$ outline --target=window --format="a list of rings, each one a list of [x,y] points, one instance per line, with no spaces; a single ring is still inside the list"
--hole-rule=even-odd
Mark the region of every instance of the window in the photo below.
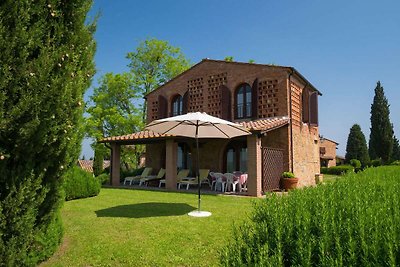
[[[252,88],[247,84],[243,84],[237,89],[236,98],[236,112],[235,116],[237,119],[246,118],[251,118],[252,116]]]
[[[174,97],[172,101],[172,116],[175,116],[183,114],[183,97],[180,95],[178,95]]]
[[[242,141],[232,141],[228,146],[225,151],[224,170],[226,170],[226,172],[232,172],[236,171],[247,172],[247,143]]]
[[[190,150],[189,146],[185,143],[179,143],[177,149],[177,165],[178,169],[191,169],[192,165],[191,151]]]

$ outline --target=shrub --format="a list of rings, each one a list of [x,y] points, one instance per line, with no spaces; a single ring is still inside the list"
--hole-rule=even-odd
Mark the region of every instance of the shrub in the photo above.
[[[359,160],[355,159],[351,159],[350,161],[350,165],[354,167],[355,169],[360,168],[361,168],[361,162]]]
[[[371,160],[370,165],[374,167],[377,167],[382,165],[382,160],[380,159],[374,159],[376,160]]]
[[[326,167],[321,167],[321,168],[320,172],[323,174],[340,175],[350,172],[352,172],[354,171],[354,167],[350,165],[342,165],[338,166],[333,166],[328,168]]]
[[[393,165],[400,166],[400,160],[395,160],[397,161],[393,161],[390,165]]]
[[[281,176],[283,178],[295,178],[295,175],[291,172],[283,172]]]
[[[92,174],[83,170],[76,166],[71,167],[64,176],[65,199],[68,200],[76,199],[80,198],[84,198],[98,195],[100,188],[100,184],[99,180],[95,178]]]
[[[400,177],[399,166],[386,166],[378,168],[371,168],[359,174],[348,173],[345,179],[340,179],[333,183],[322,186],[293,191],[284,197],[274,194],[261,201],[256,203],[250,220],[234,228],[234,236],[222,251],[220,260],[223,266],[399,266],[400,262],[400,214],[398,207],[400,200]]]
[[[101,174],[95,178],[100,182],[101,185],[108,184],[109,184],[110,180],[110,175],[106,173],[102,173],[104,174]]]

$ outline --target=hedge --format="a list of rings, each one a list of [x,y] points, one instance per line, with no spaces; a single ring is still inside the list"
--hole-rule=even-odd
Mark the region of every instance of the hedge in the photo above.
[[[99,180],[94,177],[91,173],[87,172],[76,166],[71,167],[64,176],[64,181],[65,199],[68,200],[83,198],[94,196],[98,195],[101,186]]]
[[[370,168],[357,174],[348,172],[345,179],[339,179],[333,183],[289,192],[288,196],[274,194],[255,204],[255,208],[249,220],[234,228],[234,233],[229,244],[221,252],[221,263],[225,266],[400,266],[400,193],[400,168],[396,166],[384,166],[386,167]]]
[[[322,174],[340,175],[345,174],[349,172],[353,172],[354,171],[354,167],[350,165],[341,165],[339,166],[333,166],[328,168],[326,167],[321,167],[321,170],[320,170]]]

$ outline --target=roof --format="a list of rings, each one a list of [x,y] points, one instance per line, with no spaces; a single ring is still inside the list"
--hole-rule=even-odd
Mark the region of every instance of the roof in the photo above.
[[[78,166],[84,170],[92,173],[93,171],[93,160],[78,160]],[[103,163],[103,169],[109,167],[110,165],[110,161],[108,160],[104,160]]]
[[[190,68],[178,75],[172,79],[161,85],[159,87],[145,95],[144,98],[147,98],[148,95],[153,93],[153,92],[158,90],[177,79],[178,77],[182,76],[193,69],[202,64],[206,62],[224,63],[227,64],[245,65],[268,66],[268,67],[285,69],[293,73],[294,73],[309,85],[314,91],[318,92],[318,94],[322,96],[322,93],[315,87],[299,72],[293,67],[268,64],[251,63],[241,62],[230,61],[220,60],[210,59],[206,58],[194,65]]]
[[[243,126],[250,131],[260,131],[267,132],[281,127],[289,123],[289,118],[285,116],[283,117],[275,117],[263,119],[261,119],[253,121],[244,122],[238,123]]]
[[[125,143],[129,142],[136,143],[154,141],[164,139],[167,137],[174,137],[173,135],[161,134],[146,130],[142,131],[126,135],[118,136],[107,137],[100,140],[99,143]],[[237,123],[243,126],[250,131],[255,132],[266,132],[274,130],[288,124],[290,119],[287,117],[273,117],[271,118],[261,119],[253,121],[241,122]]]
[[[324,137],[320,137],[320,140],[324,140],[332,142],[336,144],[337,145],[339,145],[339,143],[337,143],[337,142],[330,139]]]

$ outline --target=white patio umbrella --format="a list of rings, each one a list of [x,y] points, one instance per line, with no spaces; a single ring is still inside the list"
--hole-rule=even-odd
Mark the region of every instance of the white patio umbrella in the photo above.
[[[195,112],[168,118],[156,120],[147,125],[146,129],[162,134],[169,134],[171,135],[188,137],[196,139],[197,155],[197,166],[198,194],[198,210],[189,213],[189,215],[197,217],[203,217],[210,216],[211,212],[201,211],[201,199],[199,171],[199,151],[198,138],[231,138],[250,134],[250,132],[242,126],[216,117],[211,116],[205,113]]]

